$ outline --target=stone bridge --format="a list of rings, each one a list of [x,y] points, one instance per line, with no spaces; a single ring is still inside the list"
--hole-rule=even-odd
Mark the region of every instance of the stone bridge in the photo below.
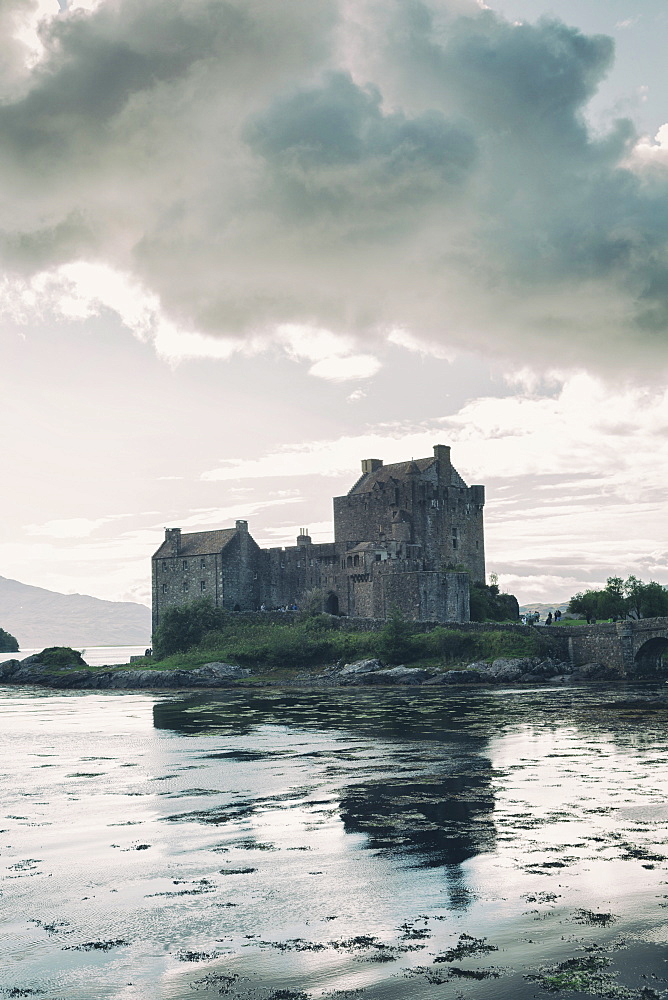
[[[540,631],[562,647],[562,655],[566,654],[573,666],[578,666],[588,662],[600,662],[618,670],[629,677],[650,675],[660,669],[662,658],[668,654],[668,617],[662,617],[600,624],[551,627],[541,627]]]

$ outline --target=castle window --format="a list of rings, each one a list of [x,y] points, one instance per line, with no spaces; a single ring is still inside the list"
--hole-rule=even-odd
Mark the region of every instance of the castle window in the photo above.
[[[347,566],[350,567],[352,566],[352,558],[353,557],[349,556],[347,558]]]
[[[205,580],[201,580],[200,583],[200,588],[201,592],[204,592],[206,589],[206,582]]]
[[[479,541],[476,541],[475,546],[476,544],[476,549],[479,549]]]
[[[380,562],[381,560],[381,555],[380,553],[376,553],[375,556],[375,560],[376,562]]]
[[[167,584],[163,584],[162,587],[162,591],[163,593],[167,593],[168,587],[167,589]]]
[[[452,545],[453,549],[457,549],[458,545],[458,537],[457,528],[453,526],[452,531]]]
[[[188,569],[188,564],[187,560],[183,560],[182,566],[184,571]]]
[[[167,571],[168,565],[166,561],[163,561],[163,566],[162,564],[163,571]]]
[[[359,556],[355,554],[353,562],[354,566],[359,566]]]
[[[189,587],[188,581],[184,581],[183,584],[183,592],[188,591]]]
[[[201,566],[201,568],[205,568],[206,564],[206,562],[205,558],[201,558],[200,564]]]
[[[439,505],[438,499],[432,499],[431,502],[431,508],[436,509],[438,509]]]
[[[297,561],[296,566],[296,568],[301,568],[301,562],[299,561]]]

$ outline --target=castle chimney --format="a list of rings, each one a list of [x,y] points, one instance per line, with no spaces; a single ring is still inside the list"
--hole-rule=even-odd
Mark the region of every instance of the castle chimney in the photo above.
[[[173,555],[178,555],[181,548],[181,528],[165,528],[165,541],[169,543]]]
[[[236,524],[235,524],[237,532],[241,532],[246,533],[248,532],[248,522],[245,520],[236,520]]]
[[[383,466],[383,460],[375,459],[365,459],[361,461],[362,473],[365,475],[376,471]]]
[[[451,469],[450,446],[440,445],[434,446],[434,456],[438,463],[438,473],[439,479],[445,479],[449,484]]]
[[[311,544],[311,538],[306,528],[301,528],[299,535],[297,538],[297,546],[306,546]]]

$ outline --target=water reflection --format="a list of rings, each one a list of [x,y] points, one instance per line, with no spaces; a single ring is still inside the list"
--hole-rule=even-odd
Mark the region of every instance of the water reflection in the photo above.
[[[228,995],[234,1000],[350,996],[366,1000],[430,1000],[435,994],[482,1000],[531,1000],[550,970],[586,972],[590,954],[596,954],[599,994],[647,1000],[648,975],[657,973],[656,996],[668,987],[658,943],[666,940],[668,737],[665,689],[639,688],[441,693],[236,691],[180,696],[0,691],[2,893],[0,919],[5,919],[0,994],[106,1000],[144,996],[164,1000]]]
[[[353,694],[339,691],[286,693],[280,691],[258,694],[246,691],[227,691],[158,701],[153,708],[153,726],[187,735],[198,735],[219,732],[247,735],[258,725],[286,725],[304,729],[337,730],[383,739],[394,739],[402,742],[417,741],[461,743],[474,752],[481,748],[496,723],[503,723],[506,705],[483,695],[451,697],[425,694],[410,696],[400,692],[384,691],[380,697],[377,693],[357,691]],[[480,715],[484,704],[484,720]]]
[[[255,696],[225,700],[208,697],[159,703],[154,709],[154,725],[192,736],[203,733],[235,734],[241,737],[268,726],[332,731],[342,736],[374,736],[373,759],[367,759],[371,767],[355,766],[353,781],[344,765],[337,794],[338,809],[346,834],[365,834],[365,848],[404,858],[412,867],[443,868],[451,907],[464,910],[473,896],[460,866],[482,852],[493,851],[496,843],[491,760],[485,755],[489,738],[471,729],[471,699],[432,700],[338,694],[315,694]],[[213,808],[189,816],[216,825],[230,818],[230,810]],[[224,751],[220,756],[230,762],[262,758],[260,752],[241,749]],[[349,749],[325,751],[332,773],[336,761],[349,762]],[[266,799],[243,805],[234,815],[247,815],[268,804]]]

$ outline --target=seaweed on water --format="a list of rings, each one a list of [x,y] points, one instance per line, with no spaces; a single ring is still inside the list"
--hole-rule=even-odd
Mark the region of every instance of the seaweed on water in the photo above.
[[[593,996],[603,997],[609,1000],[631,1000],[638,995],[635,991],[631,991],[617,983],[614,975],[606,971],[612,961],[603,952],[594,947],[589,947],[585,954],[574,957],[556,965],[543,968],[538,973],[525,975],[526,980],[538,983],[545,991],[554,993],[564,991],[587,993]]]
[[[211,952],[186,950],[181,950],[176,956],[180,962],[197,962],[213,960],[220,957],[220,953],[215,951]]]
[[[575,913],[573,920],[578,923],[606,927],[620,919],[612,913],[599,913],[584,909],[577,909]]]
[[[452,967],[447,971],[451,977],[472,979],[475,980],[482,980],[490,978],[500,978],[500,973],[494,970],[472,970],[462,969],[458,967]]]
[[[406,978],[414,976],[424,976],[429,984],[436,985],[441,985],[450,982],[449,970],[438,970],[425,966],[417,966],[403,970]]]
[[[374,936],[364,935],[359,935],[346,939],[331,941],[329,943],[332,948],[339,950],[355,950],[375,948],[376,949],[384,949],[390,947]]]
[[[90,951],[108,951],[115,947],[130,945],[126,939],[114,939],[112,940],[99,940],[83,943],[76,945],[63,946],[63,950]]]
[[[241,977],[237,974],[217,973],[211,973],[191,983],[191,989],[196,990],[203,989],[207,989],[211,987],[216,987],[219,995],[223,995],[231,993],[233,985],[239,981]]]
[[[425,939],[431,936],[431,933],[427,927],[417,927],[413,924],[406,922],[400,926],[400,930],[403,932],[401,936],[402,940],[420,940]]]
[[[552,892],[538,892],[536,893],[530,893],[524,894],[521,898],[530,903],[543,903],[554,902],[562,895]]]
[[[325,950],[327,945],[317,942],[310,942],[300,938],[295,938],[282,941],[260,941],[259,944],[274,948],[281,951],[295,951],[300,952],[309,951],[313,952]]]
[[[271,843],[267,843],[250,840],[245,840],[230,845],[238,849],[245,850],[276,851],[277,847]]]
[[[56,920],[46,923],[37,918],[30,918],[29,922],[33,923],[37,926],[42,928],[46,933],[56,933],[63,930],[63,928],[69,926],[69,921],[65,920]],[[66,931],[63,933],[73,933],[70,931]]]
[[[476,938],[463,932],[460,937],[456,946],[436,956],[434,960],[435,963],[448,963],[475,955],[498,951],[498,947],[493,945],[488,944],[486,938]]]
[[[310,995],[302,991],[294,991],[287,989],[279,989],[272,992],[265,1000],[310,1000]]]
[[[44,995],[45,991],[28,987],[11,987],[13,988],[3,989],[2,993],[9,997],[16,998]]]

